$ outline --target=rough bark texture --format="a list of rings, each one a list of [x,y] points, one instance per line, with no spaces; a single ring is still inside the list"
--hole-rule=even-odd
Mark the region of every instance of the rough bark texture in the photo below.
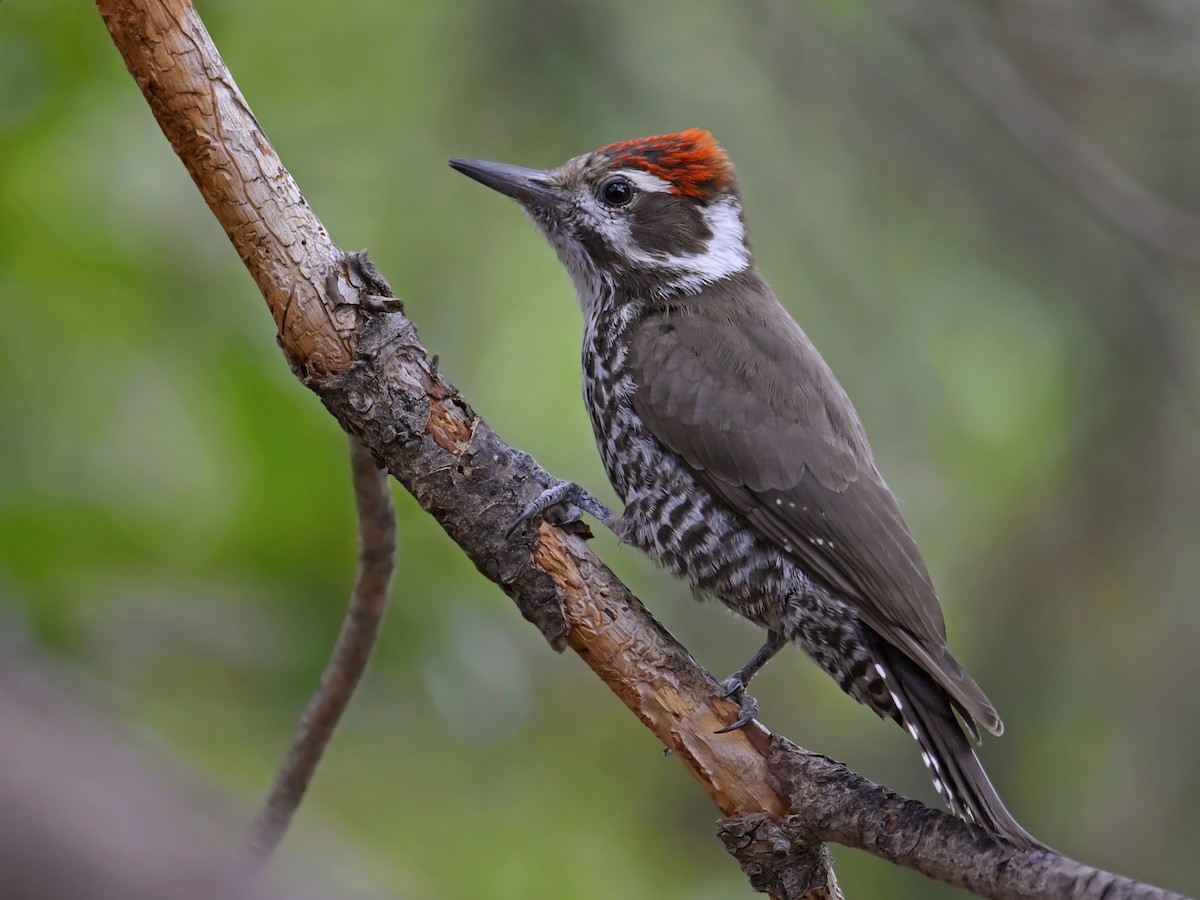
[[[756,875],[780,897],[805,896],[786,892],[791,884],[804,885],[810,868],[801,849],[825,840],[852,847],[995,900],[1034,900],[1038,898],[1068,898],[1080,900],[1188,900],[1181,895],[1080,864],[1049,850],[1021,851],[993,840],[979,829],[882,788],[826,757],[806,752],[785,739],[774,736],[767,757],[775,786],[797,814],[786,817],[758,814],[734,817],[722,823],[721,838],[755,883]]]
[[[782,900],[836,900],[843,897],[837,885],[826,883],[822,874],[826,862],[823,852],[825,845],[817,842],[801,828],[788,828],[791,820],[766,814],[750,814],[727,819],[719,826],[718,835],[728,850],[738,861],[754,889]]]
[[[787,809],[768,781],[765,759],[770,737],[759,727],[745,730],[731,741],[713,732],[736,719],[736,705],[719,698],[719,686],[659,624],[578,537],[543,524],[533,539],[505,540],[504,532],[523,507],[553,482],[529,455],[506,446],[432,365],[409,320],[395,313],[363,315],[355,333],[355,360],[344,372],[326,375],[314,386],[329,410],[364,443],[459,545],[483,575],[500,586],[555,648],[572,648],[690,769],[726,814],[754,809],[782,813]],[[350,257],[347,279],[367,296],[381,296],[388,288],[361,257]]]
[[[871,785],[843,768],[772,737],[757,724],[730,735],[712,734],[737,715],[734,704],[718,698],[717,684],[655,620],[579,538],[545,525],[530,537],[510,543],[502,535],[522,507],[552,481],[528,455],[504,445],[433,365],[409,320],[379,299],[391,293],[364,257],[344,254],[333,245],[263,136],[190,5],[180,0],[97,0],[114,40],[168,136],[259,285],[276,319],[282,349],[299,377],[318,394],[331,413],[414,495],[484,575],[502,588],[556,649],[573,649],[692,773],[728,817],[721,832],[758,887],[786,897],[840,897],[823,839],[837,840],[993,897],[1099,897],[1097,875],[1111,882],[1104,899],[1173,896],[1079,866],[1053,853],[1021,853],[998,844],[976,829]],[[1025,892],[1026,885],[1042,885],[1041,893]]]

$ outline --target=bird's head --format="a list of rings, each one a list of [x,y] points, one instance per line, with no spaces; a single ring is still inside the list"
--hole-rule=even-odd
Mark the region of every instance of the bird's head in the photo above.
[[[586,311],[620,296],[663,297],[693,292],[748,268],[751,260],[732,163],[707,131],[691,129],[682,132],[616,143],[572,159],[552,170],[527,169],[493,162],[455,159],[450,163],[456,170],[518,201],[547,236],[574,280]]]

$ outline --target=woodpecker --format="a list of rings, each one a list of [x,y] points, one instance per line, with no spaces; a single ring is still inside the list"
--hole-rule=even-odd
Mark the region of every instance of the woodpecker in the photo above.
[[[938,793],[954,813],[1021,847],[1039,846],[1004,807],[971,747],[981,728],[999,736],[1003,723],[981,689],[949,652],[942,612],[923,559],[877,466],[856,410],[827,364],[754,267],[733,166],[708,131],[694,130],[615,143],[545,171],[459,158],[449,164],[459,172],[518,201],[552,245],[574,282],[585,321],[582,361],[585,403],[607,474],[625,509],[618,517],[573,482],[548,488],[513,525],[552,511],[561,522],[589,512],[682,579],[768,631],[766,643],[745,666],[722,683],[725,695],[739,702],[740,716],[727,730],[745,726],[758,714],[746,687],[754,674],[786,644],[797,644],[854,699],[904,728],[917,741]]]

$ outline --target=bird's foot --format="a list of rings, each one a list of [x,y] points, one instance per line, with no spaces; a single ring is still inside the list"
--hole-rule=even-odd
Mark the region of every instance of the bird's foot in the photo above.
[[[545,490],[532,502],[526,506],[504,534],[509,539],[524,523],[539,516],[552,525],[563,527],[581,522],[584,512],[591,514],[610,528],[614,528],[615,518],[611,511],[578,484],[564,481],[560,482]]]
[[[746,687],[757,672],[787,644],[788,640],[778,631],[768,630],[767,641],[744,666],[721,683],[724,698],[739,702],[739,717],[734,723],[715,732],[719,734],[733,731],[744,727],[757,718],[759,709],[757,701],[746,692]]]
[[[737,702],[739,706],[739,714],[737,719],[731,724],[713,733],[722,734],[738,730],[748,725],[758,717],[759,707],[757,700],[746,692],[746,683],[738,672],[721,681],[722,697]]]

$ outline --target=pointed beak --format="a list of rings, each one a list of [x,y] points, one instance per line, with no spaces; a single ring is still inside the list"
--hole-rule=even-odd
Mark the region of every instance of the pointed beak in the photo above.
[[[486,186],[520,202],[529,209],[554,212],[566,204],[566,196],[550,183],[548,173],[542,170],[530,169],[500,163],[477,160],[452,159],[449,163],[451,167]]]

